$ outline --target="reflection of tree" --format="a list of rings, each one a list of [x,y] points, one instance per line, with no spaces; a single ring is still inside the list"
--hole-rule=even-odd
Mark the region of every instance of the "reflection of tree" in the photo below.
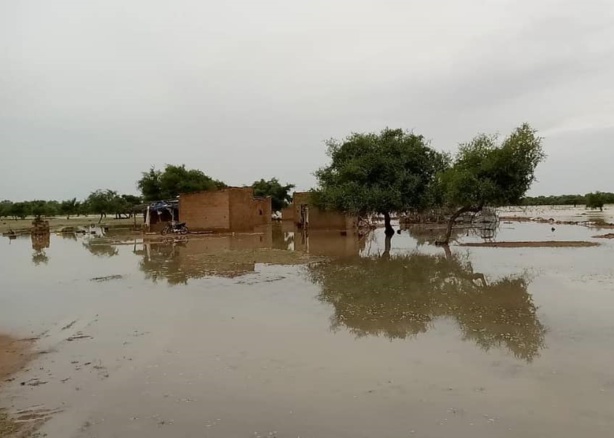
[[[119,249],[115,246],[107,243],[96,241],[95,239],[91,239],[83,242],[83,246],[93,255],[100,257],[111,257],[115,256],[119,254]]]
[[[32,262],[37,266],[41,264],[41,263],[46,264],[48,263],[49,259],[45,252],[45,248],[49,248],[50,244],[50,233],[37,233],[33,232],[31,235],[32,248],[34,251],[32,257]]]
[[[344,326],[357,336],[382,335],[392,338],[404,338],[426,332],[434,319],[449,317],[457,321],[465,339],[471,340],[485,350],[498,346],[506,346],[516,357],[531,361],[543,346],[546,331],[536,316],[536,308],[527,289],[527,280],[522,277],[508,277],[489,284],[482,274],[474,273],[471,264],[462,258],[415,254],[388,258],[353,258],[315,264],[309,267],[310,278],[321,286],[320,299],[334,306],[335,311],[332,320],[333,329]]]
[[[35,251],[32,256],[32,262],[37,266],[41,264],[41,263],[46,264],[48,263],[49,259],[44,250],[38,250],[40,251]]]

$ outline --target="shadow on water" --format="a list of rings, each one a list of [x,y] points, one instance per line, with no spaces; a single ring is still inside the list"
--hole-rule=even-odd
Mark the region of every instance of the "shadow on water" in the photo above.
[[[537,356],[544,345],[545,329],[537,317],[537,310],[528,291],[528,279],[523,275],[502,278],[489,282],[483,274],[475,273],[468,259],[453,255],[429,255],[416,253],[407,255],[390,256],[387,250],[381,257],[353,257],[308,265],[308,277],[320,286],[319,300],[333,306],[335,312],[331,318],[333,330],[343,327],[358,336],[385,336],[391,339],[403,339],[427,332],[437,318],[450,318],[456,321],[465,340],[473,341],[485,351],[495,347],[505,347],[517,357],[530,362]]]

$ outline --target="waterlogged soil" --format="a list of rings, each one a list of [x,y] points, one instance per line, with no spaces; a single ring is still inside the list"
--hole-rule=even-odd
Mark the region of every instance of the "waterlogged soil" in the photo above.
[[[27,340],[18,340],[8,336],[0,334],[0,391],[3,383],[13,381],[13,374],[22,369],[32,357],[31,348],[31,341]],[[17,436],[17,434],[25,434],[27,433],[23,424],[18,423],[6,412],[0,409],[0,437]]]
[[[460,247],[464,243],[497,242],[590,242],[595,233],[586,227],[514,222],[489,231],[458,230],[449,252],[430,244],[438,232],[416,228],[406,229],[387,242],[381,229],[363,238],[332,233],[303,233],[275,228],[259,234],[150,241],[139,239],[51,236],[48,242],[26,238],[0,240],[0,278],[0,331],[22,338],[37,336],[34,360],[11,375],[0,391],[0,406],[23,424],[33,420],[48,437],[352,437],[545,437],[610,436],[614,426],[614,348],[614,321],[610,315],[614,304],[614,241],[604,239],[597,247]]]

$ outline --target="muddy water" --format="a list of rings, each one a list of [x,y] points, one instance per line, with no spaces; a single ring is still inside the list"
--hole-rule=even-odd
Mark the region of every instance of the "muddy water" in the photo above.
[[[0,406],[52,416],[42,429],[50,437],[443,437],[546,437],[609,436],[614,426],[614,265],[614,241],[604,241],[596,248],[451,248],[451,256],[426,243],[430,238],[408,230],[393,238],[389,249],[381,232],[360,241],[333,233],[313,233],[308,237],[276,230],[265,234],[150,243],[117,238],[114,246],[103,240],[53,237],[43,244],[26,239],[0,240],[0,331],[21,337],[40,335],[36,348],[45,352],[13,381],[3,385]],[[557,226],[554,232],[547,224],[502,224],[495,240],[590,240],[595,233],[583,227]],[[480,235],[459,233],[462,242],[481,241]],[[305,265],[304,252],[317,257]]]

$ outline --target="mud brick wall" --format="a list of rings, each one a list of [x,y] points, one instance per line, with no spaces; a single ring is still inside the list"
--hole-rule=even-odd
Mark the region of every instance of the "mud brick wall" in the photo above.
[[[258,214],[253,195],[253,190],[248,188],[244,189],[230,189],[230,230],[234,232],[239,232],[252,231],[256,223],[256,214]]]
[[[239,232],[252,231],[256,227],[271,223],[271,198],[254,198],[252,188],[234,188],[230,190],[230,230],[234,232]]]
[[[272,221],[272,201],[270,197],[263,197],[261,198],[255,198],[256,208],[256,220],[258,225],[269,225]]]
[[[290,204],[289,206],[283,209],[282,210],[282,220],[285,221],[294,221],[294,204]]]
[[[181,221],[186,223],[188,228],[195,231],[240,232],[248,232],[259,226],[271,223],[271,198],[254,198],[252,188],[229,188],[217,191],[207,191],[180,195],[179,208]]]
[[[295,193],[293,199],[293,219],[295,224],[299,225],[301,216],[301,205],[306,203],[309,207],[309,229],[332,230],[349,230],[354,228],[356,222],[355,218],[351,217],[339,212],[331,211],[323,211],[310,204],[310,193],[306,192]]]
[[[214,191],[200,192],[188,194],[181,194],[179,202],[179,208],[181,221],[186,223],[187,227],[191,230],[229,231],[230,227],[230,198],[228,189],[220,191]]]

